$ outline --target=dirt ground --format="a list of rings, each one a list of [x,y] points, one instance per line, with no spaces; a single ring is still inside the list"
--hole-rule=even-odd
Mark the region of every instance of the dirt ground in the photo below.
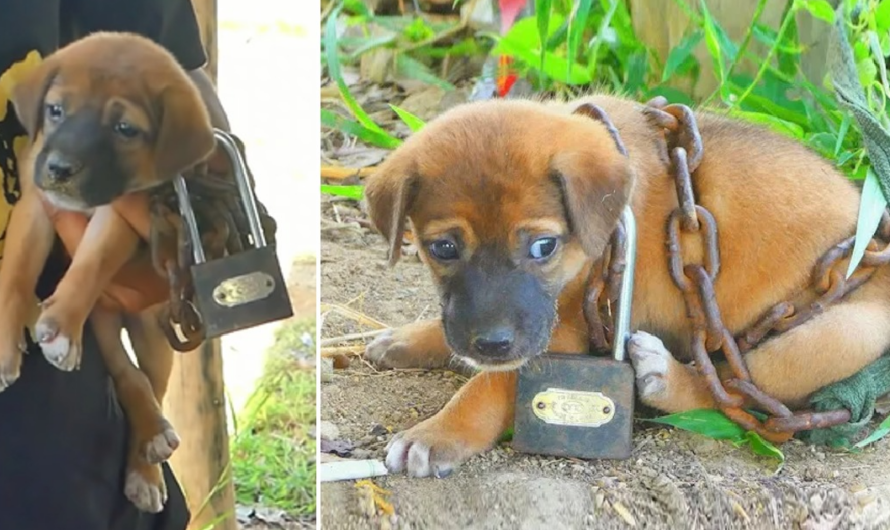
[[[782,447],[788,460],[780,470],[774,461],[753,456],[748,450],[681,431],[656,427],[641,421],[636,422],[633,457],[625,461],[583,461],[516,454],[506,442],[486,454],[471,459],[446,479],[409,479],[403,476],[378,477],[373,482],[391,493],[385,497],[394,507],[395,516],[370,513],[354,481],[321,484],[321,518],[324,529],[411,528],[516,528],[521,529],[610,528],[760,528],[821,530],[856,528],[890,528],[890,443],[885,440],[859,454],[839,453],[793,441]],[[362,218],[353,203],[322,198],[321,302],[344,304],[393,327],[437,314],[438,304],[430,279],[416,257],[404,259],[391,269],[385,264],[386,250],[383,239],[349,218]],[[448,370],[378,372],[355,358],[348,369],[335,370],[331,380],[322,384],[321,419],[337,426],[340,438],[355,443],[351,458],[385,458],[384,447],[390,436],[381,430],[401,431],[434,414],[467,379]],[[330,312],[321,331],[322,339],[370,330],[351,320]]]

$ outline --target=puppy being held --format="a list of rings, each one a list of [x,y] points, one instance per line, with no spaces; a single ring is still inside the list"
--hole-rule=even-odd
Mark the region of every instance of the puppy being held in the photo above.
[[[51,297],[44,301],[34,330],[46,360],[61,370],[72,371],[80,366],[82,329],[88,317],[100,349],[131,428],[125,494],[139,509],[152,512],[161,512],[167,495],[159,463],[169,458],[180,442],[161,407],[172,365],[172,350],[158,322],[158,314],[169,293],[166,281],[155,272],[144,242],[116,208],[117,201],[169,181],[208,156],[216,145],[210,120],[198,90],[170,53],[146,38],[126,33],[95,33],[58,50],[13,88],[13,105],[29,136],[29,150],[21,165],[21,198],[14,208],[8,228],[3,265],[0,272],[0,391],[19,377],[30,298],[56,238],[52,215],[53,210],[79,211],[91,217],[66,274]],[[96,302],[126,263],[141,292],[158,293],[156,304],[140,314],[123,314]],[[120,337],[123,326],[127,329],[140,368],[131,362]],[[146,209],[138,215],[149,217],[147,196],[141,203]]]
[[[490,448],[513,421],[517,369],[527,360],[548,351],[564,353],[586,353],[589,343],[582,305],[591,264],[601,256],[625,206],[630,205],[637,219],[637,250],[632,318],[633,335],[627,345],[642,402],[666,412],[717,407],[704,381],[688,363],[692,331],[682,295],[669,274],[665,224],[678,202],[661,129],[654,126],[643,113],[644,105],[620,97],[597,95],[570,102],[492,101],[467,104],[447,112],[407,140],[368,180],[365,193],[373,224],[389,241],[391,262],[398,260],[406,221],[410,220],[420,258],[430,268],[441,297],[442,319],[414,323],[382,335],[367,346],[367,356],[384,367],[443,366],[453,355],[481,369],[439,413],[392,438],[385,463],[392,472],[406,471],[411,476],[443,476],[466,459]],[[714,288],[724,323],[733,335],[750,325],[775,304],[797,295],[808,285],[813,266],[826,250],[855,233],[860,194],[856,188],[828,162],[794,141],[767,130],[708,112],[695,112],[705,154],[692,179],[697,201],[716,217],[722,266]],[[890,272],[882,266],[866,284],[801,326],[761,344],[745,355],[752,379],[759,388],[794,409],[803,406],[814,391],[858,372],[890,347]],[[574,111],[587,102],[602,107],[620,133],[629,155],[624,157],[604,124]],[[684,256],[692,263],[701,263],[702,246],[696,237],[682,240]],[[726,365],[717,365],[719,374],[728,374]]]

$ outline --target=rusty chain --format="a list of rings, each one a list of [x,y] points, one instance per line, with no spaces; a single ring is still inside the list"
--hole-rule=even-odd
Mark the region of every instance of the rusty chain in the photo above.
[[[194,350],[205,340],[205,327],[196,305],[191,269],[195,265],[190,238],[179,211],[177,196],[171,182],[152,190],[150,198],[151,230],[149,245],[155,271],[167,280],[170,288],[169,298],[161,312],[159,322],[172,348],[182,352]],[[235,254],[250,246],[248,222],[241,201],[231,163],[226,159],[224,168],[211,167],[209,161],[199,164],[185,175],[203,246],[208,261],[222,258],[229,254]],[[276,223],[264,206],[256,201],[262,227],[269,245],[275,244]],[[245,155],[243,142],[231,133],[243,158]],[[252,189],[255,183],[248,165],[248,176]]]
[[[808,290],[800,294],[803,302],[784,301],[773,306],[762,317],[736,337],[723,324],[713,285],[720,271],[717,222],[708,209],[696,203],[691,178],[703,158],[703,147],[693,111],[687,106],[679,104],[668,105],[666,99],[659,97],[647,102],[643,112],[652,125],[664,131],[670,173],[675,183],[679,206],[668,217],[666,228],[669,257],[668,266],[672,280],[683,296],[692,329],[691,352],[694,363],[721,411],[743,428],[756,432],[766,439],[778,443],[786,441],[797,431],[828,427],[849,421],[851,413],[845,409],[824,412],[800,411],[794,413],[779,401],[763,392],[752,382],[743,355],[764,341],[804,323],[865,283],[879,266],[890,263],[890,215],[885,212],[876,236],[869,244],[859,266],[849,279],[845,273],[856,237],[847,238],[827,251],[815,265]],[[611,309],[616,303],[623,265],[620,261],[626,235],[620,223],[603,254],[592,266],[584,310],[589,324],[592,350],[607,350],[612,340]],[[586,103],[575,112],[603,122],[622,154],[627,153],[615,127],[601,108]],[[687,263],[684,259],[681,244],[681,233],[698,237],[702,245],[702,263]],[[722,351],[732,375],[721,381],[710,355]],[[767,421],[762,421],[743,408],[747,403],[767,413]]]

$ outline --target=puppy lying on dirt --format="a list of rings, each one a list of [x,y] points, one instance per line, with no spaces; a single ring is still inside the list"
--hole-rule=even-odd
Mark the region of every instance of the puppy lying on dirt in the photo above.
[[[601,256],[625,205],[630,204],[637,219],[638,240],[632,319],[633,336],[627,344],[642,402],[669,413],[717,405],[703,380],[688,363],[692,330],[682,296],[669,275],[665,225],[678,200],[663,141],[664,133],[645,118],[642,104],[611,96],[599,95],[571,102],[493,101],[463,105],[441,116],[405,142],[367,182],[366,193],[371,220],[391,244],[391,262],[398,260],[406,220],[410,220],[419,255],[432,272],[442,298],[442,319],[408,324],[375,339],[365,353],[376,362],[389,367],[443,366],[453,355],[481,369],[438,414],[392,438],[385,461],[390,470],[416,476],[442,476],[466,459],[491,447],[513,420],[516,371],[527,360],[544,352],[579,353],[588,351],[589,337],[582,307],[591,262]],[[714,288],[725,326],[734,335],[754,322],[774,305],[793,296],[809,283],[815,261],[839,241],[854,234],[859,204],[859,191],[829,163],[793,141],[764,129],[701,111],[696,116],[705,154],[692,179],[697,201],[716,217],[722,266]],[[890,345],[890,271],[882,266],[865,285],[802,325],[765,342],[745,355],[753,383],[791,408],[801,407],[815,390],[852,375],[880,356]],[[572,112],[588,101],[605,110],[622,137],[628,156],[623,156],[604,123]],[[703,250],[699,240],[682,238],[681,243],[689,262],[701,263]],[[728,366],[717,364],[718,374],[727,374]]]
[[[180,440],[163,415],[161,405],[172,366],[172,350],[158,322],[159,304],[138,315],[125,315],[96,303],[124,263],[136,259],[144,274],[135,280],[147,291],[163,293],[157,300],[165,300],[168,284],[154,271],[146,247],[111,203],[125,194],[138,193],[168,181],[208,157],[215,144],[211,122],[197,89],[171,54],[151,41],[135,35],[120,33],[95,33],[50,55],[30,76],[14,86],[13,101],[18,117],[31,135],[27,159],[22,161],[21,195],[10,220],[0,280],[0,391],[19,378],[21,355],[25,348],[21,331],[32,313],[26,302],[54,245],[55,233],[50,214],[54,209],[81,211],[92,216],[69,269],[52,296],[44,302],[34,331],[47,361],[62,370],[71,371],[80,365],[82,329],[88,316],[131,428],[126,495],[140,510],[160,512],[167,496],[159,463],[170,457]],[[141,368],[131,362],[121,341],[121,329],[125,325]]]

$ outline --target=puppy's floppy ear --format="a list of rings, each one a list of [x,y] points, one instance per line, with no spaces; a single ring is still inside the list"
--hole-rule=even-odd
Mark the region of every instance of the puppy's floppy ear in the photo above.
[[[155,168],[158,179],[169,180],[207,157],[215,147],[215,139],[209,114],[197,88],[191,81],[186,78],[166,87],[160,95],[158,128],[156,133],[155,156]]]
[[[12,87],[11,99],[18,119],[27,132],[32,141],[41,129],[44,119],[44,103],[46,95],[52,83],[58,74],[59,68],[52,59],[44,61]]]
[[[552,171],[551,175],[561,193],[568,223],[573,233],[577,235],[584,250],[590,257],[597,257],[604,249],[621,216],[623,209],[628,203],[633,182],[633,172],[626,158],[613,152],[606,157],[592,149],[590,152],[574,152],[562,153],[554,157],[551,165]]]
[[[401,256],[401,248],[407,213],[417,193],[418,185],[418,179],[415,174],[385,163],[381,168],[367,179],[364,194],[368,212],[371,220],[377,230],[386,238],[390,245],[388,259],[390,265],[394,265]]]

